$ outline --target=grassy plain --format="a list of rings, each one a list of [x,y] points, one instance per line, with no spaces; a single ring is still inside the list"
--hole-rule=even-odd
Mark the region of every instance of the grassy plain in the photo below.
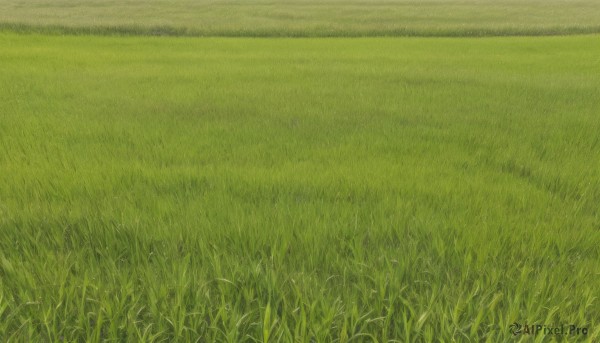
[[[99,0],[0,0],[0,28],[28,32],[84,34],[94,33],[107,34],[223,36],[459,36],[522,35],[544,35],[600,32],[600,1],[594,0],[352,0],[295,0],[291,1],[249,0],[123,0],[119,1]]]
[[[338,342],[359,341],[507,341],[509,323],[568,323],[590,328],[587,336],[566,336],[571,342],[600,340],[600,111],[600,47],[597,36],[518,38],[427,38],[289,39],[86,37],[5,34],[0,35],[0,335],[1,341],[261,341]]]

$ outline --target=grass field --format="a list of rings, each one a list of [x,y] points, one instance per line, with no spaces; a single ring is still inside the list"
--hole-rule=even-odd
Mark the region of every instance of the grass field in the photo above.
[[[574,324],[589,329],[588,335],[560,337],[574,342],[600,340],[600,137],[600,47],[597,36],[526,38],[414,38],[294,39],[91,37],[4,34],[0,36],[0,339],[9,342],[188,341],[272,342],[425,341],[510,341],[510,323]]]
[[[600,1],[585,0],[434,0],[218,1],[0,0],[0,342],[531,342],[600,342],[600,35]],[[586,334],[512,336],[508,326],[514,324],[575,325]],[[151,37],[147,35],[206,36],[210,37]]]
[[[537,35],[600,33],[600,1],[593,0],[350,0],[178,0],[0,0],[0,29],[27,32],[91,34],[176,35],[207,36],[443,36]]]

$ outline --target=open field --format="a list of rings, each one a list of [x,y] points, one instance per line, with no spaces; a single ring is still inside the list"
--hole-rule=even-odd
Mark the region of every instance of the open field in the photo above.
[[[569,341],[600,340],[600,76],[600,47],[597,36],[517,38],[429,38],[287,39],[88,37],[3,34],[0,38],[0,341],[228,341],[233,342],[276,341],[325,342],[372,341],[507,341],[509,323],[566,323],[590,328],[587,336],[568,336]]]
[[[594,0],[352,0],[296,0],[290,1],[248,0],[124,0],[120,1],[102,0],[0,0],[0,28],[24,32],[86,34],[184,35],[199,36],[479,36],[502,35],[536,35],[600,33],[600,1]]]

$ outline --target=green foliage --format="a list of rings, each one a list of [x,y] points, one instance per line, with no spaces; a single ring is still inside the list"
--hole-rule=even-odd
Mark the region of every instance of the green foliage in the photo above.
[[[600,47],[597,36],[459,39],[440,38],[290,39],[79,37],[1,34],[0,51],[0,341],[281,342],[508,341],[508,326],[514,322],[571,323],[591,328],[588,336],[567,337],[571,340],[599,340],[600,238],[600,92]]]

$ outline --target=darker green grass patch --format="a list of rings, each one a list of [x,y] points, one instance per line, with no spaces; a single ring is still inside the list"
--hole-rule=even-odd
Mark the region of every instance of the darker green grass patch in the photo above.
[[[432,37],[487,37],[520,36],[588,35],[600,33],[600,25],[581,26],[577,25],[570,26],[528,27],[510,27],[488,28],[483,27],[438,29],[430,28],[355,29],[319,27],[306,29],[268,28],[203,29],[181,26],[159,25],[154,26],[138,25],[93,25],[79,26],[50,24],[46,25],[41,25],[22,23],[5,23],[0,23],[0,31],[11,32],[22,34],[76,35],[125,36],[215,37],[253,37],[257,38],[280,37],[313,38],[324,37]]]

